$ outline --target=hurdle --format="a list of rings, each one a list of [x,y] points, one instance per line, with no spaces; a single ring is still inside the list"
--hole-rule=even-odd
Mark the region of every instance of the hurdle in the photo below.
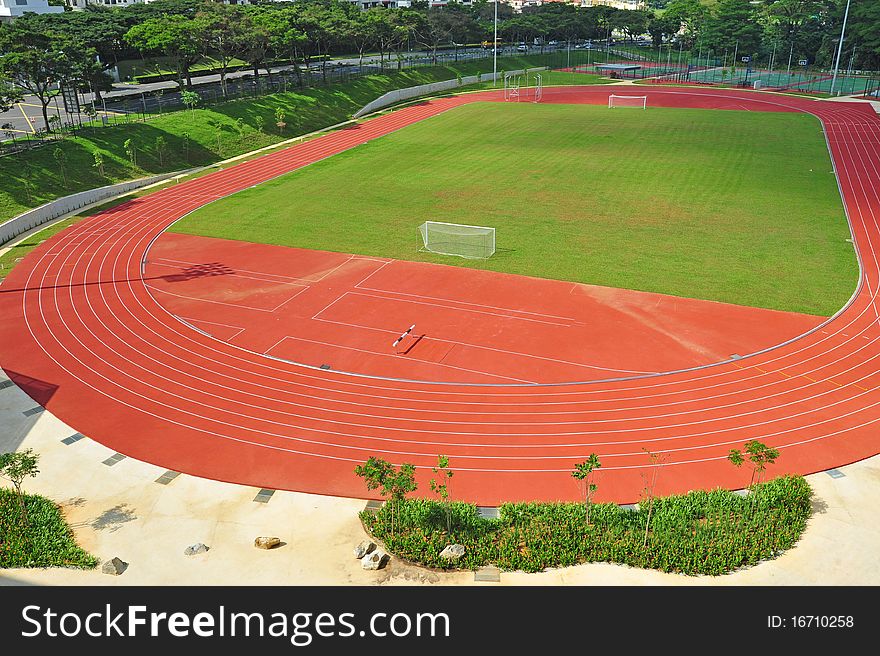
[[[408,335],[412,332],[416,325],[417,324],[413,324],[396,339],[393,343],[391,348],[394,348]]]

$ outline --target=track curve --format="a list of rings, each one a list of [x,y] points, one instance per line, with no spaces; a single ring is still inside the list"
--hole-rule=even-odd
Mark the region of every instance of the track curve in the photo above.
[[[456,472],[454,497],[486,504],[517,500],[577,498],[578,490],[568,472],[593,451],[602,459],[597,498],[622,502],[637,500],[649,462],[646,450],[661,453],[665,463],[657,482],[658,494],[714,486],[742,487],[749,477],[726,462],[727,451],[755,438],[783,451],[774,472],[810,473],[880,453],[877,425],[880,420],[880,316],[876,304],[880,273],[877,253],[880,236],[880,120],[868,104],[821,102],[779,95],[711,89],[639,87],[650,105],[812,113],[823,124],[861,263],[860,284],[849,305],[825,325],[799,339],[738,361],[644,379],[538,387],[437,385],[368,378],[306,368],[244,351],[187,328],[161,307],[146,288],[141,263],[152,241],[172,222],[205,203],[331,155],[437,113],[468,102],[501,100],[498,92],[470,94],[415,105],[121,205],[86,219],[41,245],[11,272],[0,289],[0,364],[17,384],[69,425],[121,453],[185,473],[263,487],[348,496],[366,496],[362,482],[353,475],[354,466],[371,455],[417,464],[422,491],[439,453],[448,455]],[[546,88],[544,102],[606,103],[610,87]]]

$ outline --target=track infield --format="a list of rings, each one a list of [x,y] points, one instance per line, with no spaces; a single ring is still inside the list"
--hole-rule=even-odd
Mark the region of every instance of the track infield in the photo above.
[[[830,316],[846,302],[856,285],[858,270],[840,197],[819,121],[806,114],[651,107],[649,111],[580,105],[475,102],[432,117],[201,208],[171,227],[174,232],[384,258],[451,264],[515,274],[825,316]],[[427,220],[496,227],[497,253],[489,260],[469,260],[420,252],[419,224]]]

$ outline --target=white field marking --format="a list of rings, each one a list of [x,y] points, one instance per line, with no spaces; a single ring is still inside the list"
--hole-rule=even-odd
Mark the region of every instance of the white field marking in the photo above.
[[[467,308],[457,308],[433,302],[401,299],[358,291],[347,291],[342,294],[332,303],[313,316],[313,319],[328,309],[332,305],[346,296],[351,295],[364,296],[397,303],[410,303],[462,312],[467,312],[499,317],[510,320],[525,321],[552,325],[564,327],[570,327],[570,324],[566,324],[534,318],[505,315],[497,313]]]
[[[314,282],[306,279],[260,272],[256,272],[230,267],[233,273],[224,275],[280,284],[304,286]],[[179,270],[185,266],[201,266],[207,263],[186,262],[162,258],[149,260],[150,265],[176,269]]]
[[[438,301],[442,303],[446,303],[470,306],[486,309],[521,314],[526,314],[549,319],[557,319],[566,321],[572,324],[584,325],[586,323],[571,317],[566,317],[537,312],[470,302],[454,299],[418,294],[397,291],[393,290],[363,287],[359,284],[354,286],[359,290],[370,291],[380,293],[413,297],[430,301]]]
[[[268,353],[286,340],[290,340],[306,342],[340,349],[347,350],[384,357],[391,357],[398,361],[401,359],[397,355],[331,343],[299,337],[291,336],[285,336],[274,345],[263,353]],[[494,378],[498,378],[520,382],[532,382],[525,380],[484,371],[470,369],[422,359],[414,357],[408,357],[407,361],[416,361],[425,364],[449,368],[477,374],[487,377]]]
[[[364,278],[354,285],[356,289],[374,275],[376,274],[390,264],[394,263],[394,260],[388,260],[379,267],[364,277]]]
[[[268,313],[274,313],[281,307],[308,289],[308,286],[300,286],[300,289],[294,293],[284,301],[277,306],[271,309],[263,308],[237,303],[232,303],[196,297],[173,292],[145,283],[146,288],[159,293],[172,296],[183,299],[222,305],[241,309],[245,309]]]
[[[190,322],[201,323],[237,329],[236,333],[227,338],[229,340],[233,339],[246,329],[245,328],[233,325],[227,324],[201,319],[196,319],[188,317],[179,317],[182,319]]]
[[[617,369],[570,361],[505,349],[467,342],[439,337],[425,337],[424,340],[454,344],[470,348],[489,350],[522,357],[544,360],[578,367],[623,373],[655,373],[635,370]],[[315,321],[323,322],[341,325],[364,330],[376,331],[396,336],[397,331],[373,327],[359,324],[327,319],[316,318]]]

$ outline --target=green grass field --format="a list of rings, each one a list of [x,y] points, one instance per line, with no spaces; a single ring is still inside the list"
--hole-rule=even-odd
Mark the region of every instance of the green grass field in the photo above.
[[[797,114],[651,108],[647,111],[610,111],[601,106],[518,103],[474,103],[437,116],[200,209],[172,227],[175,231],[214,237],[449,264],[828,316],[844,305],[857,283],[857,267],[842,206],[820,126],[813,117]],[[467,260],[418,252],[418,225],[427,220],[495,226],[498,252],[489,260]]]

